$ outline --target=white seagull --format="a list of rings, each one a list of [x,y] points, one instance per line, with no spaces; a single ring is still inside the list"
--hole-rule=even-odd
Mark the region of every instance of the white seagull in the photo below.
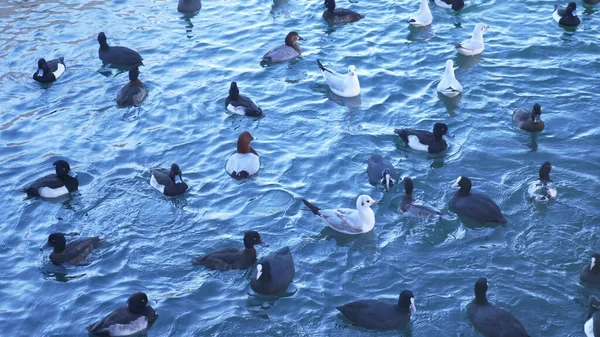
[[[418,11],[412,14],[409,18],[408,22],[412,25],[417,27],[426,26],[431,24],[433,19],[428,3],[429,0],[422,0]]]
[[[375,220],[375,216],[373,210],[369,207],[374,204],[380,204],[380,202],[374,201],[369,195],[360,195],[356,202],[356,209],[342,208],[323,210],[312,204],[306,200],[302,199],[304,203],[314,214],[318,216],[331,228],[339,232],[352,235],[366,233],[370,231],[374,228]]]
[[[437,91],[442,94],[448,97],[454,97],[458,95],[463,91],[463,87],[457,80],[455,76],[453,65],[454,65],[452,60],[447,60],[444,74],[443,74],[439,83],[437,87]]]
[[[457,51],[461,54],[468,56],[476,55],[482,53],[484,50],[483,32],[490,27],[480,23],[476,24],[471,38],[460,43],[455,46]]]
[[[360,95],[360,85],[356,71],[356,67],[352,65],[348,67],[348,73],[343,75],[324,67],[321,62],[317,59],[316,63],[319,67],[324,77],[332,92],[337,95],[343,97],[354,97]]]

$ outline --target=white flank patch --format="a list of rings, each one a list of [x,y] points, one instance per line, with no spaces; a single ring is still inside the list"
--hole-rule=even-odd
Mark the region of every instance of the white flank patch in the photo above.
[[[54,189],[47,187],[43,187],[38,190],[38,191],[40,195],[41,196],[45,198],[56,198],[69,193],[68,188],[67,190],[66,186],[64,186]]]
[[[65,72],[66,68],[63,64],[59,63],[57,67],[57,70],[54,72],[53,73],[56,79],[57,79]]]
[[[148,327],[148,319],[144,316],[142,316],[137,319],[133,321],[128,324],[116,324],[109,326],[108,330],[111,336],[128,336],[140,332]]]
[[[230,174],[234,172],[238,173],[244,171],[248,172],[249,175],[253,175],[257,173],[259,169],[260,165],[259,157],[252,153],[241,154],[239,153],[234,153],[228,160],[226,166],[226,171]]]
[[[593,317],[592,316],[584,325],[584,331],[587,337],[595,337],[593,329],[593,322],[594,324]]]
[[[240,106],[236,107],[231,104],[228,104],[227,109],[229,111],[235,114],[242,115],[243,117],[246,113],[246,109],[242,106]]]
[[[154,176],[155,175],[151,175],[150,184],[152,187],[156,189],[160,192],[164,194],[164,192],[165,186],[158,183]]]
[[[558,23],[559,22],[561,18],[558,13],[558,9],[554,11],[552,16],[554,20]]]
[[[429,146],[421,143],[416,135],[409,135],[408,138],[408,145],[412,148],[416,150],[424,151],[428,152]]]

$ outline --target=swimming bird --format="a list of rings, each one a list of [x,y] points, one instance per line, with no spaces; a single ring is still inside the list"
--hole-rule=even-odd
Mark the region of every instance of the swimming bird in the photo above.
[[[419,10],[411,15],[408,20],[408,23],[416,27],[429,26],[432,22],[433,18],[428,3],[429,0],[421,0]]]
[[[590,263],[583,266],[580,272],[580,280],[587,283],[596,285],[600,285],[600,254],[596,253],[593,253],[591,259]]]
[[[265,62],[283,62],[301,55],[301,51],[300,47],[297,42],[300,40],[304,40],[297,32],[293,31],[288,33],[285,39],[285,44],[274,48],[270,50],[264,55],[262,60]]]
[[[585,4],[586,3],[592,4],[599,3],[600,1],[600,0],[583,0]]]
[[[432,0],[430,1],[434,1],[436,5],[440,7],[449,9],[458,10],[462,9],[465,5],[464,0]]]
[[[210,269],[225,271],[233,269],[246,269],[252,266],[256,261],[256,251],[254,246],[257,245],[263,244],[259,233],[255,231],[248,231],[244,233],[243,243],[244,241],[244,249],[231,248],[221,249],[203,256],[192,259],[192,264],[203,265]]]
[[[352,235],[366,233],[370,231],[374,228],[375,220],[375,216],[373,211],[369,206],[376,204],[380,204],[380,202],[373,200],[369,195],[361,195],[357,198],[356,205],[356,209],[342,208],[323,210],[312,204],[306,200],[302,199],[303,203],[316,215],[320,217],[329,227],[339,232]]]
[[[474,285],[475,298],[467,306],[467,311],[469,319],[476,329],[483,335],[487,337],[530,337],[522,324],[511,314],[507,311],[494,305],[487,300],[486,293],[488,289],[488,280],[485,278],[480,278]]]
[[[114,310],[99,321],[86,327],[89,333],[99,336],[105,336],[109,337],[116,336],[127,336],[144,332],[148,330],[156,320],[156,315],[155,311],[148,303],[148,297],[144,292],[139,292],[132,295],[128,298],[127,305]]]
[[[411,178],[405,176],[402,181],[405,189],[405,195],[404,195],[401,203],[400,208],[403,213],[409,213],[419,217],[426,217],[431,215],[440,216],[444,214],[439,211],[425,205],[415,204],[413,199],[412,194],[414,188],[414,184]]]
[[[238,87],[236,82],[231,82],[228,96],[225,101],[225,105],[227,110],[233,113],[244,116],[257,117],[264,117],[264,115],[261,108],[256,105],[251,99],[245,96],[240,95]]]
[[[569,2],[567,7],[556,5],[554,6],[553,19],[561,25],[568,26],[577,26],[580,24],[580,20],[576,13],[576,2]]]
[[[138,106],[145,98],[147,93],[145,85],[142,81],[139,80],[139,70],[137,65],[129,70],[129,82],[117,92],[116,102],[119,107]]]
[[[440,82],[437,86],[437,91],[442,94],[448,97],[454,97],[458,95],[463,91],[463,87],[457,80],[455,76],[453,65],[454,65],[452,60],[447,60],[444,73],[441,78]]]
[[[97,38],[100,45],[99,52],[99,58],[105,63],[109,63],[113,65],[130,66],[128,67],[138,66],[142,64],[142,58],[139,53],[129,48],[121,46],[110,46],[107,44],[107,40],[106,36],[104,32],[100,32]]]
[[[539,132],[543,130],[545,126],[544,122],[541,120],[541,116],[542,112],[540,104],[535,103],[531,111],[527,109],[523,108],[519,108],[514,111],[513,116],[513,120],[516,125],[521,129],[526,131],[535,132]]]
[[[293,259],[289,247],[286,246],[260,259],[260,260],[253,272],[251,278],[250,286],[255,292],[267,295],[276,294],[286,289],[288,285],[292,281],[295,274],[295,269]]]
[[[181,13],[193,13],[199,11],[202,7],[202,5],[201,0],[179,0],[177,10]]]
[[[369,177],[369,182],[373,185],[377,185],[382,184],[387,191],[393,186],[394,186],[398,178],[396,171],[394,167],[391,162],[380,155],[375,153],[373,153],[368,160],[367,172]]]
[[[171,166],[170,170],[163,168],[155,168],[151,170],[150,185],[157,190],[162,193],[168,196],[175,196],[183,194],[188,188],[188,185],[182,179],[182,173],[178,164],[174,163]]]
[[[468,56],[471,56],[479,54],[483,52],[485,48],[483,38],[483,32],[490,27],[480,23],[476,24],[471,38],[464,41],[459,44],[455,45],[456,50],[461,54]]]
[[[588,309],[588,313],[584,325],[584,331],[587,337],[600,337],[600,300],[595,296],[591,295],[589,299],[590,300],[590,304]]]
[[[411,315],[411,309],[416,313],[416,307],[414,301],[414,294],[409,290],[405,290],[400,293],[397,304],[394,304],[379,300],[361,300],[349,303],[336,307],[344,316],[354,324],[363,328],[378,329],[392,329],[401,327],[410,321]]]
[[[30,196],[40,196],[46,198],[55,198],[76,191],[78,188],[78,181],[77,176],[71,169],[69,163],[63,160],[58,160],[53,163],[56,173],[45,176],[36,180],[30,185],[22,190]]]
[[[348,74],[341,74],[329,69],[324,67],[321,62],[317,58],[316,62],[320,69],[322,74],[330,88],[333,93],[339,96],[344,97],[354,97],[360,95],[360,85],[356,71],[356,67],[352,65],[348,67]]]
[[[56,81],[59,77],[63,75],[66,69],[64,61],[64,57],[60,57],[60,58],[47,61],[43,58],[38,59],[38,67],[37,71],[33,75],[33,79],[41,83],[50,83]]]
[[[507,222],[502,213],[498,205],[490,198],[487,195],[479,193],[471,193],[472,181],[467,177],[459,176],[456,181],[452,186],[454,188],[460,188],[453,196],[449,203],[451,208],[459,215],[468,217],[480,223],[499,223],[504,224]]]
[[[327,8],[323,13],[323,18],[330,23],[345,23],[357,21],[365,17],[358,13],[348,9],[342,8],[336,8],[335,0],[325,0],[324,4]]]
[[[55,248],[49,257],[54,265],[71,264],[77,264],[85,260],[92,251],[100,245],[101,241],[99,237],[89,237],[76,240],[67,244],[65,235],[62,233],[53,233],[48,236],[47,246]]]
[[[398,134],[407,145],[416,150],[422,151],[426,151],[430,153],[437,153],[446,150],[448,146],[446,142],[441,136],[454,137],[449,131],[447,125],[443,123],[435,123],[433,129],[433,133],[425,130],[405,129],[395,129],[394,133]]]
[[[552,167],[551,162],[544,162],[539,170],[539,180],[533,182],[529,185],[528,192],[529,197],[533,200],[537,202],[546,202],[551,199],[555,199],[557,195],[557,190],[550,178],[550,174]]]
[[[245,131],[239,135],[237,145],[237,152],[230,156],[226,164],[226,170],[229,175],[236,179],[244,179],[255,174],[259,171],[260,165],[259,157],[256,151],[250,146],[250,142],[254,139],[249,132]]]

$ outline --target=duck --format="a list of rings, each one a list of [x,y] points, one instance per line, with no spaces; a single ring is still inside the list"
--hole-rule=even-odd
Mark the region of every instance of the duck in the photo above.
[[[245,249],[230,248],[222,249],[193,259],[191,263],[198,265],[202,265],[210,269],[225,271],[235,269],[249,269],[256,261],[256,254],[255,245],[262,245],[263,243],[258,232],[254,231],[245,231],[243,240]]]
[[[485,48],[483,38],[483,34],[485,30],[489,29],[489,26],[485,25],[481,23],[476,24],[471,38],[463,41],[459,44],[456,44],[455,47],[458,53],[467,56],[471,56],[479,54],[483,52]]]
[[[288,33],[285,39],[285,44],[274,48],[268,51],[263,57],[262,62],[283,62],[294,58],[302,54],[300,47],[297,42],[300,40],[304,40],[297,32],[293,31]]]
[[[396,171],[394,167],[389,160],[376,153],[372,153],[368,161],[367,171],[369,178],[369,182],[373,185],[377,185],[382,184],[385,189],[389,191],[392,186],[394,186],[398,178]]]
[[[225,105],[227,110],[235,114],[252,117],[264,117],[262,109],[255,104],[251,99],[245,96],[240,95],[238,86],[236,82],[231,82],[228,96],[225,101]]]
[[[409,177],[403,177],[402,181],[405,191],[405,195],[404,195],[400,206],[400,210],[404,213],[408,213],[418,217],[426,217],[432,215],[437,216],[441,216],[445,214],[437,210],[427,206],[418,204],[415,204],[413,199],[412,194],[414,187],[413,180]]]
[[[86,259],[91,252],[101,244],[101,239],[98,237],[88,237],[76,240],[67,244],[65,235],[62,233],[53,233],[48,236],[47,246],[55,248],[49,256],[52,263],[56,265],[71,264],[77,264]]]
[[[356,97],[361,93],[360,85],[356,71],[356,67],[353,65],[349,65],[347,74],[342,74],[324,67],[318,58],[316,62],[319,67],[321,72],[332,92],[337,95],[343,97]]]
[[[251,289],[258,293],[266,295],[276,294],[286,289],[289,283],[291,283],[295,274],[295,269],[293,259],[289,247],[285,246],[261,259],[254,270],[253,270],[250,283]]]
[[[153,324],[157,317],[154,309],[149,305],[147,295],[141,291],[132,295],[128,298],[127,305],[118,308],[114,310],[99,321],[86,327],[89,333],[98,336],[108,337],[117,336],[129,336],[147,331]]]
[[[450,133],[446,124],[442,123],[434,123],[433,132],[423,130],[409,129],[395,129],[394,133],[398,134],[405,144],[416,150],[429,152],[430,153],[438,153],[446,150],[448,147],[446,141],[441,137],[444,136],[453,138],[454,136]]]
[[[179,0],[177,10],[181,13],[194,13],[198,11],[202,8],[202,5],[201,0]]]
[[[129,70],[129,82],[117,92],[116,102],[119,107],[139,106],[146,96],[147,93],[145,85],[142,81],[139,80],[139,68],[136,66]]]
[[[440,7],[449,9],[458,10],[462,9],[465,5],[464,0],[432,0],[430,1],[434,1],[435,4]]]
[[[333,24],[353,22],[357,21],[365,17],[364,16],[354,11],[348,9],[342,8],[336,8],[336,4],[335,0],[325,0],[324,4],[327,8],[323,13],[322,17],[328,22]]]
[[[573,27],[580,25],[580,20],[576,13],[576,8],[577,6],[575,2],[569,2],[566,8],[558,5],[554,5],[553,19],[560,25]]]
[[[99,57],[104,63],[108,63],[112,65],[118,65],[122,66],[131,67],[138,66],[142,64],[142,58],[139,53],[129,48],[121,46],[110,46],[108,45],[106,36],[104,32],[100,32],[97,38],[100,46],[99,51]]]
[[[487,278],[481,278],[476,281],[474,288],[475,298],[467,306],[467,312],[469,319],[475,328],[483,335],[489,337],[499,337],[503,336],[518,337],[530,337],[522,324],[511,314],[507,311],[494,305],[487,300],[486,293],[488,289],[488,282]]]
[[[310,210],[314,214],[321,218],[329,227],[336,231],[347,234],[353,235],[366,233],[374,229],[375,221],[375,216],[373,211],[370,207],[376,204],[380,204],[380,202],[373,200],[369,195],[360,195],[356,201],[356,209],[342,208],[323,210],[304,199],[302,199],[303,202]]]
[[[600,3],[600,0],[583,0],[584,4],[585,3],[591,4]]]
[[[546,202],[551,199],[555,199],[557,195],[557,190],[550,178],[550,173],[553,165],[549,162],[544,162],[539,170],[539,180],[532,182],[529,186],[528,190],[528,194],[531,200],[538,202]]]
[[[590,304],[584,325],[584,331],[587,337],[600,337],[600,300],[595,296],[591,295],[589,299],[590,300]]]
[[[430,25],[432,23],[433,17],[428,4],[428,0],[421,0],[420,6],[418,11],[414,13],[409,17],[408,22],[411,25],[417,27],[421,27]]]
[[[600,253],[593,253],[591,259],[590,263],[583,266],[580,272],[580,280],[583,282],[596,285],[600,285]]]
[[[507,222],[498,205],[490,198],[487,195],[479,193],[471,193],[472,181],[467,177],[463,176],[459,176],[456,181],[451,187],[460,189],[454,194],[449,203],[451,208],[459,215],[468,217],[477,222],[482,223],[496,223],[505,224]]]
[[[78,182],[77,175],[72,171],[68,162],[64,160],[58,160],[53,163],[55,170],[55,174],[50,174],[36,180],[30,185],[22,190],[24,192],[30,197],[56,198],[68,194],[77,190],[78,188]]]
[[[387,301],[375,300],[361,300],[352,302],[336,307],[343,315],[354,324],[360,327],[371,329],[393,329],[401,327],[407,324],[411,319],[411,310],[417,312],[413,293],[409,290],[403,290],[400,294],[397,304],[389,303]]]
[[[545,125],[541,118],[542,111],[540,104],[536,103],[533,106],[532,111],[524,108],[518,108],[514,111],[513,116],[513,120],[516,125],[522,130],[533,132],[540,132],[544,130]]]
[[[248,131],[244,131],[239,135],[237,145],[237,152],[230,156],[226,164],[226,170],[229,175],[236,179],[245,179],[255,174],[259,171],[260,165],[259,156],[257,152],[250,146],[250,142],[254,139]]]
[[[178,164],[174,163],[170,166],[170,170],[163,168],[155,168],[151,170],[150,185],[157,190],[167,196],[177,196],[182,194],[188,189],[188,185],[183,181],[182,177],[182,173]]]
[[[462,86],[455,77],[454,68],[453,69],[454,64],[452,60],[447,60],[446,63],[445,70],[437,87],[437,92],[445,96],[450,97],[454,97],[460,94],[463,90]]]
[[[63,75],[66,69],[66,66],[64,62],[64,57],[60,57],[60,58],[47,61],[43,58],[38,59],[38,67],[37,71],[33,75],[33,79],[41,83],[50,83],[56,81],[59,77]]]

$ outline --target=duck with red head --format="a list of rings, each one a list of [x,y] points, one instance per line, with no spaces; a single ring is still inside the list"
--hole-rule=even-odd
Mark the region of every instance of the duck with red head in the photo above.
[[[293,31],[288,33],[285,39],[285,44],[281,45],[270,50],[264,55],[262,61],[265,62],[283,62],[294,58],[302,54],[302,52],[297,42],[300,40],[304,40],[297,32]]]
[[[156,168],[151,170],[151,174],[150,185],[162,193],[168,196],[177,196],[182,194],[188,189],[188,185],[182,180],[182,173],[178,164],[174,163],[171,166],[170,170],[162,168]]]
[[[257,173],[260,167],[260,161],[257,152],[250,146],[250,142],[254,139],[249,132],[245,131],[239,135],[237,145],[237,152],[231,155],[226,164],[226,170],[229,175],[236,179],[245,179]]]
[[[117,92],[116,100],[119,107],[139,106],[146,96],[147,93],[145,85],[139,78],[139,68],[136,66],[129,70],[129,82]]]

